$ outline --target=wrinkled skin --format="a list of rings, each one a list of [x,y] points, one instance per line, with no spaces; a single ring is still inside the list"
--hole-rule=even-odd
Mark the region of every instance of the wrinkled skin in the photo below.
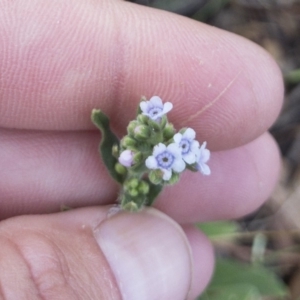
[[[240,37],[173,14],[115,0],[48,0],[42,1],[0,0],[0,184],[1,216],[0,229],[0,299],[179,299],[194,299],[206,286],[211,276],[214,262],[212,247],[206,237],[192,226],[193,222],[238,218],[255,210],[268,198],[277,180],[280,164],[278,149],[271,136],[266,132],[278,115],[282,104],[283,88],[280,71],[272,59],[259,47]],[[195,130],[199,141],[206,141],[212,153],[210,162],[211,176],[185,172],[179,184],[165,189],[155,204],[156,209],[148,209],[137,214],[119,213],[109,217],[109,204],[115,203],[119,188],[109,177],[97,153],[100,136],[89,119],[92,108],[100,108],[111,117],[113,127],[121,137],[133,116],[141,95],[148,97],[155,95],[173,103],[174,108],[167,116],[177,129],[187,125]],[[78,208],[59,214],[62,205]]]

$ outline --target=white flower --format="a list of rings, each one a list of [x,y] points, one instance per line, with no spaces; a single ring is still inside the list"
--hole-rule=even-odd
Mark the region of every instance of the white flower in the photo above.
[[[121,164],[126,167],[131,167],[131,166],[133,162],[133,152],[130,150],[124,150],[120,155],[118,160],[120,164]]]
[[[210,152],[207,148],[206,150],[206,143],[205,141],[199,149],[198,149],[196,157],[197,166],[196,166],[199,171],[204,175],[210,175],[211,173],[211,171],[209,167],[206,163],[209,159],[210,157]]]
[[[181,152],[180,148],[174,143],[167,146],[161,143],[160,143],[154,147],[152,156],[148,157],[145,162],[147,167],[150,169],[160,169],[163,173],[163,180],[169,180],[172,175],[172,170],[178,173],[182,172],[185,168],[185,164],[182,159]]]
[[[163,105],[161,98],[157,96],[153,96],[149,101],[143,101],[140,103],[140,107],[142,111],[142,114],[147,116],[153,120],[157,120],[170,111],[173,107],[173,106],[171,102],[167,102]]]
[[[192,164],[196,162],[196,156],[197,152],[199,149],[199,142],[194,140],[196,135],[195,131],[191,128],[187,128],[183,134],[179,133],[175,134],[173,138],[176,144],[180,147],[182,156],[184,160],[187,164]]]

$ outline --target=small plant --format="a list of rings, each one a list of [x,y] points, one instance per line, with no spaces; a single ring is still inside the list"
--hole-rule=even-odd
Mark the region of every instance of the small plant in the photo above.
[[[148,102],[143,96],[138,108],[136,119],[130,122],[127,128],[127,134],[120,141],[110,128],[109,119],[101,110],[93,109],[91,118],[93,122],[100,130],[102,134],[102,139],[100,145],[100,150],[103,161],[112,177],[122,186],[119,197],[119,201],[122,209],[132,211],[136,211],[143,207],[152,205],[155,199],[162,190],[164,186],[179,182],[180,175],[185,169],[195,172],[199,172],[205,175],[210,175],[211,171],[207,163],[210,157],[210,152],[206,147],[206,141],[201,144],[195,139],[196,135],[195,131],[191,128],[183,128],[176,132],[175,128],[168,120],[166,114],[172,110],[173,106],[171,102],[163,103],[161,99],[157,96],[153,96]]]

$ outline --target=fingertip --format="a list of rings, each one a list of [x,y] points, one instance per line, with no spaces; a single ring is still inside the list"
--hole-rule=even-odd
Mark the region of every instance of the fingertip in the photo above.
[[[250,142],[268,130],[275,121],[279,114],[283,103],[284,86],[281,72],[275,60],[260,46],[240,36],[218,29],[214,28],[203,34],[203,39],[209,40],[209,49],[202,45],[197,47],[202,52],[203,62],[202,68],[198,67],[197,74],[191,74],[190,83],[194,90],[199,92],[199,97],[192,99],[187,95],[184,102],[178,100],[185,109],[185,115],[180,117],[184,120],[180,125],[186,125],[187,123],[196,129],[198,138],[208,141],[209,149],[216,151],[223,150],[240,146]],[[195,46],[190,48],[192,52],[197,50]],[[189,108],[185,107],[188,99]],[[202,25],[198,25],[200,31]]]
[[[221,219],[229,219],[242,217],[252,212],[263,204],[270,196],[278,180],[281,163],[279,150],[277,144],[270,134],[266,133],[261,136],[250,143],[235,149],[217,152],[213,152],[209,165],[213,174],[204,177],[197,173],[183,174],[178,185],[163,191],[162,195],[154,205],[169,215],[174,219],[181,223],[211,221]]]
[[[191,255],[189,243],[182,229],[170,218],[154,209],[145,209],[139,213],[130,213],[122,211],[101,223],[94,231],[94,235],[114,274],[123,299],[137,300],[142,299],[176,299],[180,300],[185,299],[190,287],[192,273],[191,264]]]
[[[96,107],[104,110],[111,118],[114,126],[121,133],[133,115],[141,95],[145,95],[149,98],[155,94],[161,96],[165,102],[171,101],[176,107],[170,114],[170,119],[174,124],[193,127],[202,140],[207,140],[211,150],[225,149],[238,146],[248,142],[263,133],[274,121],[281,107],[283,86],[279,69],[271,58],[258,46],[238,36],[193,20],[160,10],[156,10],[120,1],[98,1],[94,2],[78,1],[75,6],[58,1],[42,1],[34,10],[30,9],[28,23],[28,13],[19,7],[32,6],[31,1],[24,2],[18,0],[15,5],[3,5],[0,15],[4,21],[0,26],[5,38],[0,58],[3,62],[0,68],[1,73],[6,74],[0,84],[4,94],[0,101],[0,123],[2,127],[28,129],[63,130],[90,129],[94,128],[90,120],[91,110]],[[11,16],[14,21],[14,27],[7,16]]]
[[[237,147],[250,142],[265,132],[273,124],[279,113],[283,102],[283,82],[281,72],[275,61],[263,48],[252,42],[235,34],[166,12],[159,12],[139,7],[139,14],[145,16],[138,27],[133,20],[130,24],[130,30],[123,30],[124,37],[128,37],[128,32],[135,32],[136,36],[141,36],[141,31],[147,29],[149,47],[143,51],[137,51],[139,55],[128,54],[125,66],[127,77],[127,83],[131,88],[125,88],[123,96],[127,104],[133,108],[141,93],[149,97],[154,93],[160,95],[164,101],[172,101],[176,108],[170,114],[170,120],[178,127],[190,126],[196,130],[198,139],[207,140],[211,150],[221,150]],[[143,46],[143,39],[135,39],[136,50]],[[156,79],[163,78],[163,84]],[[156,22],[161,17],[162,22]],[[171,38],[176,35],[176,39]]]
[[[247,137],[236,146],[239,146],[249,142],[261,135],[270,128],[277,118],[282,108],[284,96],[284,85],[282,73],[277,63],[265,49],[251,41],[236,35],[236,41],[239,51],[237,59],[238,59],[242,67],[244,65],[243,73],[245,73],[243,85],[245,90],[241,90],[239,94],[236,95],[236,101],[240,101],[245,93],[249,94],[249,102],[245,111],[240,115],[248,121],[247,128],[244,128],[244,132],[252,130]],[[243,133],[243,128],[239,125],[238,129]],[[243,122],[240,123],[243,127]]]
[[[56,214],[23,216],[9,219],[1,223],[0,230],[0,238],[3,245],[1,252],[6,261],[11,263],[1,264],[10,276],[14,273],[24,284],[14,290],[8,281],[6,276],[0,276],[1,287],[14,295],[28,293],[51,299],[73,299],[79,297],[86,299],[121,299],[136,300],[169,299],[180,300],[185,299],[190,288],[192,273],[192,261],[190,245],[182,228],[166,215],[154,209],[146,209],[137,213],[131,213],[122,211],[112,215],[109,207],[78,209]],[[19,268],[25,268],[23,273],[17,272]]]
[[[189,300],[193,300],[202,293],[209,283],[213,273],[215,260],[214,255],[214,250],[212,245],[208,238],[198,229],[192,225],[184,225],[183,228],[191,246],[192,251],[193,263],[193,272],[191,288],[188,297]]]
[[[256,181],[255,181],[257,189],[257,197],[254,197],[253,201],[250,202],[250,207],[245,206],[245,210],[240,212],[240,215],[236,217],[241,217],[252,212],[260,207],[269,197],[272,193],[279,179],[282,161],[280,152],[279,147],[276,141],[271,134],[267,132],[260,137],[255,141],[249,145],[249,152],[260,151],[261,153],[253,160],[253,164],[255,169],[257,173]],[[240,207],[242,208],[242,204]]]

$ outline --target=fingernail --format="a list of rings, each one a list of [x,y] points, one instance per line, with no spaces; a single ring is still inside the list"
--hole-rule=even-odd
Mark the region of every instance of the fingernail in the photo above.
[[[110,266],[115,277],[123,300],[142,300],[164,299],[181,300],[186,298],[190,287],[192,270],[191,253],[187,238],[181,228],[167,216],[156,210],[151,208],[138,213],[121,212],[107,219],[96,228],[94,232],[95,237]]]

